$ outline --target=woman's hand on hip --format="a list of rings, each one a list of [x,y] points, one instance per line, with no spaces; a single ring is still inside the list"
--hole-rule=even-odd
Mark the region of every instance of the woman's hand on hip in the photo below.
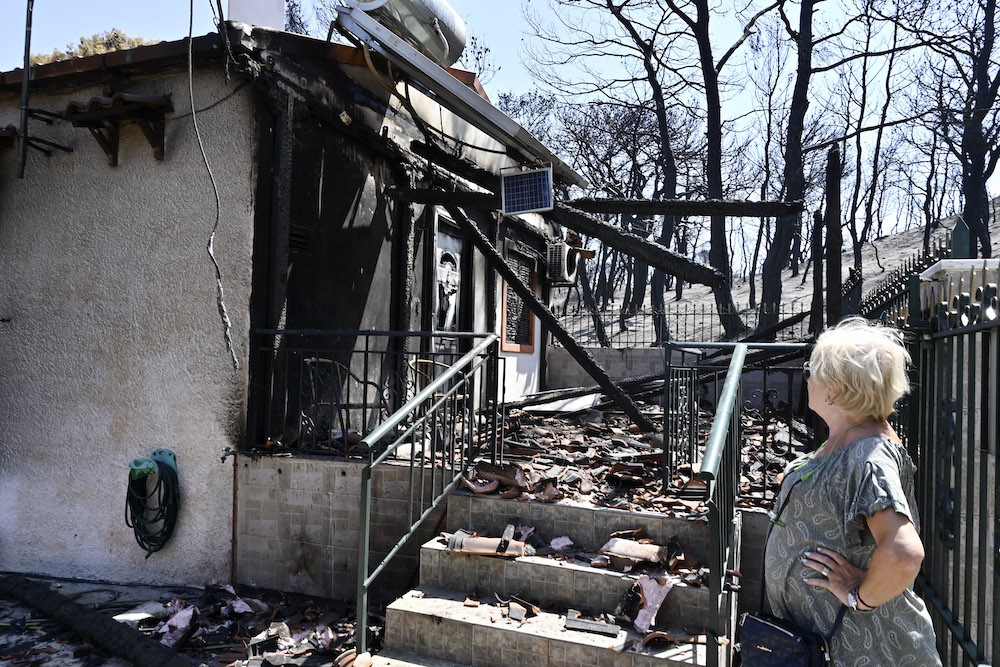
[[[804,565],[817,573],[817,576],[803,578],[804,582],[812,586],[829,590],[841,603],[847,604],[847,595],[855,586],[859,586],[867,572],[855,566],[839,553],[826,547],[821,546],[814,550],[805,552],[800,560]]]

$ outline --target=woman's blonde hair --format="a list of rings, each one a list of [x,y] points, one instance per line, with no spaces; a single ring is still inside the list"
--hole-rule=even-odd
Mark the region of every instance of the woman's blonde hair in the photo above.
[[[911,357],[903,345],[902,331],[859,317],[850,317],[821,333],[810,357],[811,374],[837,396],[835,403],[850,415],[885,420],[893,413],[896,401],[910,390],[906,369]]]

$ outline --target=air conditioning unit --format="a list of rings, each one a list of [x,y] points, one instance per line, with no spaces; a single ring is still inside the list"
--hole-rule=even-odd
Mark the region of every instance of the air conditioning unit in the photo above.
[[[570,246],[564,242],[547,243],[547,277],[551,285],[573,285],[576,281],[578,270],[578,262],[581,250]]]

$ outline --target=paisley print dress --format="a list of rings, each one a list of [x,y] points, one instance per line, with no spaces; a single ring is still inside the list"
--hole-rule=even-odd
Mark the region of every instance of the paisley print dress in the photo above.
[[[802,578],[820,576],[800,562],[804,553],[822,545],[838,551],[857,566],[867,570],[876,543],[864,519],[888,507],[905,516],[919,529],[913,492],[914,464],[904,449],[881,434],[863,437],[819,460],[802,459],[790,465],[774,508],[780,508],[790,490],[792,495],[767,541],[765,559],[765,582],[768,601],[774,614],[825,635],[830,632],[841,603],[830,591],[805,584]],[[932,622],[923,600],[910,589],[871,612],[848,611],[831,644],[832,663],[840,667],[930,667],[941,664],[936,648]]]

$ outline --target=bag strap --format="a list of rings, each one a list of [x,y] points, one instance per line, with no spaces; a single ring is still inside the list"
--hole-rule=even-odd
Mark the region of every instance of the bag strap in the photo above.
[[[760,585],[759,606],[758,613],[763,614],[765,609],[766,597],[765,575],[766,561],[766,550],[772,528],[777,524],[789,501],[793,490],[803,478],[799,477],[792,485],[789,489],[777,513],[768,512],[770,522],[766,533],[760,568]]]
[[[777,524],[789,501],[793,490],[803,478],[799,477],[789,488],[783,501],[777,513],[773,515],[769,513],[770,523],[765,537],[764,548],[761,561],[759,609],[757,613],[763,615],[766,602],[765,569],[766,565],[766,550],[772,528]],[[829,643],[840,627],[847,610],[847,605],[841,604],[833,626],[829,633],[825,637]]]

